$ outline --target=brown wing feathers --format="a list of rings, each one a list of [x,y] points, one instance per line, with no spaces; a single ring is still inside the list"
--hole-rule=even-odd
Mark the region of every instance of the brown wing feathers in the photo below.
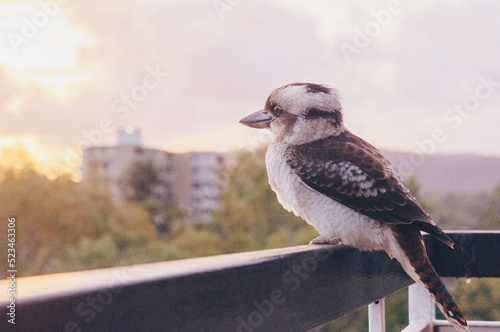
[[[290,146],[287,150],[287,162],[305,184],[323,194],[359,212],[379,221],[397,224],[412,224],[417,228],[434,236],[452,248],[454,243],[440,228],[433,224],[431,217],[426,213],[395,172],[388,160],[384,158],[378,150],[365,141],[345,130],[341,135],[298,146]]]

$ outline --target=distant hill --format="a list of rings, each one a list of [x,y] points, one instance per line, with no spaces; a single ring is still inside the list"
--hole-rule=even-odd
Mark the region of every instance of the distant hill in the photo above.
[[[395,166],[405,179],[413,174],[417,177],[417,181],[421,186],[422,192],[426,194],[440,194],[448,192],[465,192],[470,193],[484,191],[490,191],[500,185],[500,157],[491,157],[471,155],[441,155],[437,154],[427,155],[422,155],[403,152],[383,150],[382,152]]]

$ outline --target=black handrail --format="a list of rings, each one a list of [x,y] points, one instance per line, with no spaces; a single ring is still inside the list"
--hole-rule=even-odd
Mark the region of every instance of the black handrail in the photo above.
[[[104,269],[21,278],[17,282],[15,330],[22,331],[275,331],[305,331],[363,307],[413,283],[396,261],[391,261],[384,252],[367,253],[341,246],[301,246],[287,248]],[[500,277],[500,232],[447,232],[455,243],[455,251],[426,236],[426,243],[430,257],[437,270],[443,276],[466,277]],[[8,298],[0,292],[0,330],[9,331],[13,327],[6,322]],[[7,289],[9,280],[1,280],[0,289]]]

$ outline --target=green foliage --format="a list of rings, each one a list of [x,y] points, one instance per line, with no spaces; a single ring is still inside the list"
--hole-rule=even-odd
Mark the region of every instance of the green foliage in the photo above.
[[[41,248],[47,252],[47,245],[56,248],[63,247],[76,243],[83,237],[96,237],[100,232],[102,227],[101,223],[107,219],[111,207],[111,203],[108,196],[102,192],[94,192],[92,199],[85,199],[85,190],[73,182],[65,178],[50,180],[28,167],[16,172],[5,172],[0,188],[0,214],[4,216],[11,216],[16,218],[16,235],[18,252],[21,257],[19,261],[28,271],[33,258]]]
[[[482,279],[474,278],[470,278],[469,283],[464,279],[455,279],[450,287],[452,290],[452,295],[463,311],[469,320],[487,320],[500,321],[500,279],[496,278],[486,278]]]
[[[433,208],[432,204],[426,199],[422,196],[421,191],[421,187],[415,175],[411,175],[408,179],[406,179],[405,183],[410,191],[413,195],[419,202],[424,209],[427,212],[432,214]]]
[[[428,212],[439,227],[445,230],[472,230],[476,229],[491,230],[496,230],[500,229],[500,186],[490,194],[481,192],[475,193],[471,193],[451,192],[447,193],[422,196],[418,182],[415,176],[411,176],[406,182],[408,187],[424,208]]]
[[[462,193],[448,193],[446,194],[432,197],[432,204],[436,207],[431,214],[438,225],[443,229],[471,230],[478,229],[493,229],[495,228],[485,227],[483,213],[488,209],[485,204],[489,199],[489,195],[485,193],[468,194]]]
[[[127,196],[127,199],[138,202],[142,202],[150,198],[155,196],[154,187],[161,182],[159,176],[158,171],[150,160],[146,162],[135,162],[127,172],[123,180],[123,189]]]
[[[479,225],[481,229],[490,230],[500,230],[500,185],[498,185],[496,189],[492,194],[486,201],[485,206],[480,213],[480,223]]]
[[[167,233],[170,229],[172,223],[178,218],[182,217],[179,207],[172,201],[172,194],[168,185],[160,175],[160,171],[156,168],[151,160],[135,162],[126,172],[121,182],[121,186],[127,200],[138,203],[143,209],[149,213],[149,217],[154,223],[158,231],[162,233]]]

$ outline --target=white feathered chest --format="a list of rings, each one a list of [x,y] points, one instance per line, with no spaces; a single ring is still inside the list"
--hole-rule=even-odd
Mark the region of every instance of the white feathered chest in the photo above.
[[[384,250],[388,232],[392,235],[385,225],[356,211],[310,188],[302,182],[297,174],[288,165],[286,159],[286,143],[273,141],[268,148],[266,155],[266,163],[269,180],[272,189],[277,195],[278,200],[285,209],[301,217],[311,225],[317,229],[320,234],[330,238],[338,238],[345,244],[364,250]]]

